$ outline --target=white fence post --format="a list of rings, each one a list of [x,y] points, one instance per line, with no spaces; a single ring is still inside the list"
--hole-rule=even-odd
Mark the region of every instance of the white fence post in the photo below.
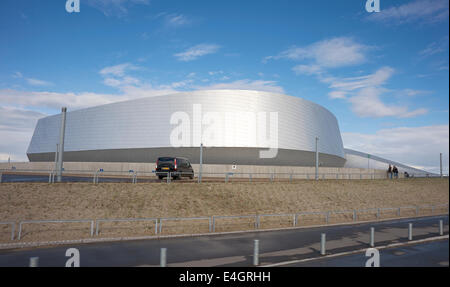
[[[167,250],[166,248],[161,248],[160,257],[160,267],[166,267],[167,260],[166,256]]]
[[[31,257],[29,263],[29,267],[39,267],[39,257]]]
[[[327,254],[326,253],[326,234],[324,233],[322,233],[321,236],[320,254],[323,255]]]
[[[254,249],[253,260],[253,264],[254,266],[258,266],[259,264],[259,240],[254,240]]]

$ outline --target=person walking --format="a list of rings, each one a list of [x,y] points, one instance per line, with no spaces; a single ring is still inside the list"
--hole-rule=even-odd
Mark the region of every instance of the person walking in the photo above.
[[[393,169],[394,177],[398,179],[398,169],[394,164]]]
[[[389,167],[387,171],[388,179],[392,179],[392,167],[389,163]]]

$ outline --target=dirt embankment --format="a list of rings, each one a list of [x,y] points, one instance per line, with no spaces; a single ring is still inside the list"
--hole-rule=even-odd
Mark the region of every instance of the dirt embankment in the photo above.
[[[329,211],[426,205],[431,204],[443,204],[449,202],[449,179],[417,179],[381,180],[348,180],[300,181],[293,183],[205,183],[201,184],[189,183],[175,183],[169,184],[161,183],[141,184],[119,183],[103,183],[96,185],[85,183],[44,184],[38,183],[8,183],[0,184],[0,221],[10,221],[56,219],[142,218],[183,217],[259,214],[293,213],[312,211]],[[30,224],[22,239],[44,239],[48,236],[59,239],[57,235],[47,235],[64,229],[60,223],[55,230],[53,226]],[[108,224],[113,230],[115,226],[122,231],[116,234],[131,236],[147,232],[136,232],[136,228],[142,224],[151,236],[154,229],[151,222],[133,224],[127,223]],[[8,237],[8,226],[0,226],[0,231],[4,242]],[[80,229],[86,236],[86,224],[79,223]],[[202,226],[207,228],[207,222],[199,222]],[[252,222],[243,224],[252,228]],[[77,230],[77,224],[68,225]],[[166,231],[172,225],[166,223]],[[195,227],[187,232],[198,231]],[[32,232],[41,235],[33,237]],[[286,225],[291,225],[287,218]],[[183,224],[184,229],[190,224]],[[284,221],[280,217],[277,222]]]

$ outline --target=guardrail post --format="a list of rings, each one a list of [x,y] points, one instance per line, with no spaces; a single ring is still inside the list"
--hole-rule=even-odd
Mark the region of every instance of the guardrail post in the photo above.
[[[212,218],[209,218],[209,231],[211,234],[212,230]]]
[[[297,215],[298,214],[294,214],[293,217],[293,226],[295,227],[297,224],[297,218],[298,220]]]
[[[39,257],[31,257],[29,261],[29,267],[39,267]]]
[[[215,232],[215,218],[216,217],[212,216],[212,232]]]
[[[326,224],[330,223],[329,222],[329,216],[330,212],[326,212]]]
[[[162,219],[159,219],[159,234],[162,234],[162,224],[163,226],[162,221],[163,223]]]
[[[19,241],[21,238],[22,226],[22,222],[19,223],[18,239]]]
[[[260,225],[260,217],[261,216],[257,215],[255,217],[255,228],[258,229],[259,229]]]
[[[249,182],[252,182],[252,175],[253,174],[249,173]]]
[[[15,233],[15,227],[16,223],[15,222],[11,224],[11,241],[15,240],[14,239]]]
[[[274,174],[272,173],[270,178],[270,182],[273,182],[274,180]]]
[[[375,232],[374,227],[371,227],[370,230],[370,247],[374,247],[375,246],[374,241],[374,234]]]
[[[378,208],[377,211],[377,219],[380,219],[380,214],[381,216],[380,212],[380,208]]]
[[[160,255],[160,267],[166,267],[166,263],[167,259],[166,257],[167,249],[165,248],[161,248]]]
[[[171,173],[169,172],[168,171],[166,179],[166,183],[169,184],[171,180],[170,177],[171,177]]]
[[[401,213],[401,209],[399,206],[397,213],[397,214],[400,218]]]
[[[158,234],[158,219],[156,219],[155,222],[155,235]]]
[[[353,212],[353,221],[356,221],[357,219],[357,212],[355,209]]]
[[[92,220],[91,223],[90,236],[93,237],[94,229],[94,220]]]
[[[254,266],[258,266],[259,264],[259,240],[254,240],[254,249],[253,260],[253,264]]]
[[[99,220],[96,220],[96,236],[98,236],[99,232]]]
[[[408,225],[408,239],[410,242],[413,238],[413,230],[412,232],[413,225],[414,224],[410,223]]]
[[[227,172],[225,175],[225,183],[228,183],[228,178],[229,174]]]
[[[439,220],[439,235],[442,236],[443,236],[443,220]]]
[[[291,173],[289,179],[290,183],[292,183],[293,177],[293,176]]]
[[[326,255],[326,235],[327,234],[323,233],[322,232],[321,237],[320,254],[322,255]]]

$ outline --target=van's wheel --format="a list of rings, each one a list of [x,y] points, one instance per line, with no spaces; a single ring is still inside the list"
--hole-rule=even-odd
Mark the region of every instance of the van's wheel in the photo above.
[[[163,178],[163,176],[158,176],[158,177],[161,181]]]

